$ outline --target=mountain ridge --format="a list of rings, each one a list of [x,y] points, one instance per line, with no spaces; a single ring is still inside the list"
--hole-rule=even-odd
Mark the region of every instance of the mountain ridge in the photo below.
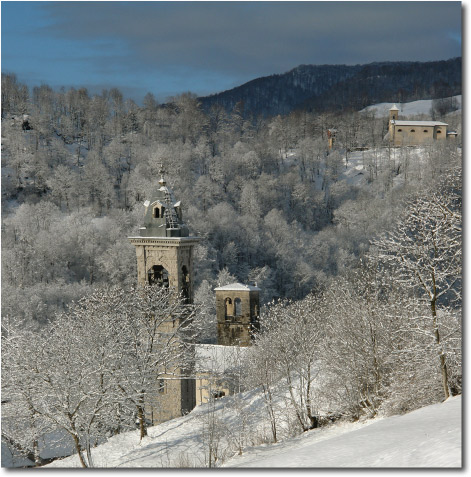
[[[284,73],[256,78],[234,88],[211,95],[198,98],[205,110],[218,105],[230,113],[237,106],[244,116],[275,116],[279,114],[285,115],[297,110],[318,111],[361,109],[371,104],[389,101],[405,102],[421,99],[434,99],[461,94],[461,56],[447,60],[426,62],[396,61],[374,62],[361,65],[300,65]]]

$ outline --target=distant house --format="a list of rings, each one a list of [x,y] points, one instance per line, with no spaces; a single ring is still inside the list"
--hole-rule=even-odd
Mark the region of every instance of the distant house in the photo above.
[[[385,137],[393,146],[412,145],[420,145],[448,139],[456,139],[457,132],[447,132],[448,124],[440,121],[420,121],[398,120],[399,110],[395,104],[389,111],[389,125],[388,132]]]

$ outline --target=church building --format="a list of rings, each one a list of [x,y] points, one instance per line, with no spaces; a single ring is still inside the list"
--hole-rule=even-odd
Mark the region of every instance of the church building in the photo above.
[[[177,370],[167,377],[156,379],[155,388],[148,397],[145,410],[147,419],[155,425],[183,415],[189,412],[198,404],[204,403],[211,399],[234,393],[235,388],[225,377],[236,357],[240,356],[240,349],[251,345],[253,333],[258,329],[259,309],[259,287],[236,283],[216,288],[217,329],[218,345],[206,345],[194,344],[195,353],[193,369]],[[139,230],[139,236],[128,238],[136,249],[138,284],[159,286],[174,289],[177,296],[182,296],[187,304],[193,304],[194,271],[193,266],[194,248],[200,239],[189,235],[189,231],[183,220],[180,201],[176,201],[163,176],[164,172],[161,168],[161,177],[149,200],[144,203],[145,208],[143,224]],[[177,319],[165,322],[165,327],[178,327],[180,324]],[[162,332],[172,331],[163,328]],[[176,379],[175,374],[182,376]]]
[[[392,145],[397,146],[417,145],[428,144],[437,141],[456,138],[456,132],[447,132],[448,124],[440,121],[412,121],[399,119],[399,110],[395,104],[389,111],[389,127],[385,139],[389,141]]]

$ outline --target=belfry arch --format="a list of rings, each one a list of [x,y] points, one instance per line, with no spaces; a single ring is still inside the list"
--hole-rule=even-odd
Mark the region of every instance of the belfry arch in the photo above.
[[[161,265],[154,265],[149,269],[147,273],[148,279],[148,285],[156,285],[167,288],[169,287],[169,274],[167,270]]]
[[[226,319],[233,316],[234,315],[234,311],[232,299],[228,297],[227,297],[224,302],[225,316]]]
[[[185,302],[189,304],[190,296],[190,276],[189,271],[186,265],[183,265],[181,269],[181,284],[182,296]]]

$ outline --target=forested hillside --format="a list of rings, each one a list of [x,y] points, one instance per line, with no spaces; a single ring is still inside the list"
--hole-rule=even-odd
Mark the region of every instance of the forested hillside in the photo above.
[[[389,223],[402,207],[402,198],[434,180],[449,161],[455,161],[456,151],[444,146],[428,146],[424,154],[426,161],[418,161],[413,151],[379,149],[388,123],[372,114],[296,113],[271,119],[245,120],[236,107],[229,115],[218,105],[205,114],[194,97],[187,94],[174,98],[173,102],[161,107],[149,93],[142,108],[124,98],[116,88],[91,97],[84,89],[55,92],[46,85],[33,89],[32,94],[11,75],[2,75],[2,108],[3,312],[25,319],[42,321],[97,284],[134,285],[136,278],[134,250],[126,238],[135,233],[142,219],[144,201],[158,178],[159,164],[163,163],[176,197],[183,201],[184,218],[193,233],[204,239],[197,251],[196,300],[212,303],[212,288],[230,274],[242,282],[256,282],[263,290],[263,301],[278,297],[301,298],[354,261],[368,248],[371,237]],[[347,180],[345,174],[355,148],[374,147],[356,158],[363,167],[356,180]],[[332,127],[338,128],[337,149],[327,153],[326,129]],[[448,118],[451,127],[460,128],[459,115]],[[396,176],[401,182],[394,188]]]
[[[274,116],[278,114],[288,114],[294,110],[320,111],[357,111],[371,104],[387,101],[406,102],[422,99],[436,99],[461,94],[461,57],[445,61],[425,62],[383,62],[352,66],[340,65],[301,65],[286,73],[256,79],[233,89],[199,99],[206,109],[215,104],[223,106],[226,111],[231,111],[236,105],[240,104],[246,116]]]
[[[270,442],[341,419],[353,421],[366,417],[404,412],[461,393],[461,139],[440,141],[419,147],[391,148],[383,139],[388,123],[373,112],[297,112],[272,118],[246,119],[238,106],[229,112],[215,104],[206,112],[192,94],[183,94],[160,106],[150,93],[141,108],[114,89],[92,96],[84,89],[55,91],[46,85],[29,90],[12,75],[2,75],[2,345],[3,391],[11,398],[4,432],[23,446],[37,446],[38,437],[59,427],[72,437],[84,466],[92,465],[90,445],[140,423],[141,437],[145,435],[144,403],[151,392],[151,378],[165,361],[183,367],[182,355],[172,355],[176,347],[158,347],[149,354],[138,352],[158,338],[149,329],[148,313],[167,319],[175,312],[164,296],[146,298],[126,292],[136,283],[135,249],[126,238],[136,234],[143,218],[143,203],[158,180],[161,163],[192,234],[202,238],[195,255],[195,324],[200,342],[215,342],[213,287],[236,281],[258,284],[262,291],[261,331],[230,377],[240,389],[259,389],[266,412],[258,416],[264,433],[249,439],[241,427],[238,444]],[[461,135],[461,116],[434,102],[432,116],[445,121]],[[250,417],[244,403],[234,399],[240,426]],[[337,129],[335,149],[327,150],[327,128]],[[220,465],[212,448],[208,465]],[[206,429],[217,430],[217,420],[210,420]]]

